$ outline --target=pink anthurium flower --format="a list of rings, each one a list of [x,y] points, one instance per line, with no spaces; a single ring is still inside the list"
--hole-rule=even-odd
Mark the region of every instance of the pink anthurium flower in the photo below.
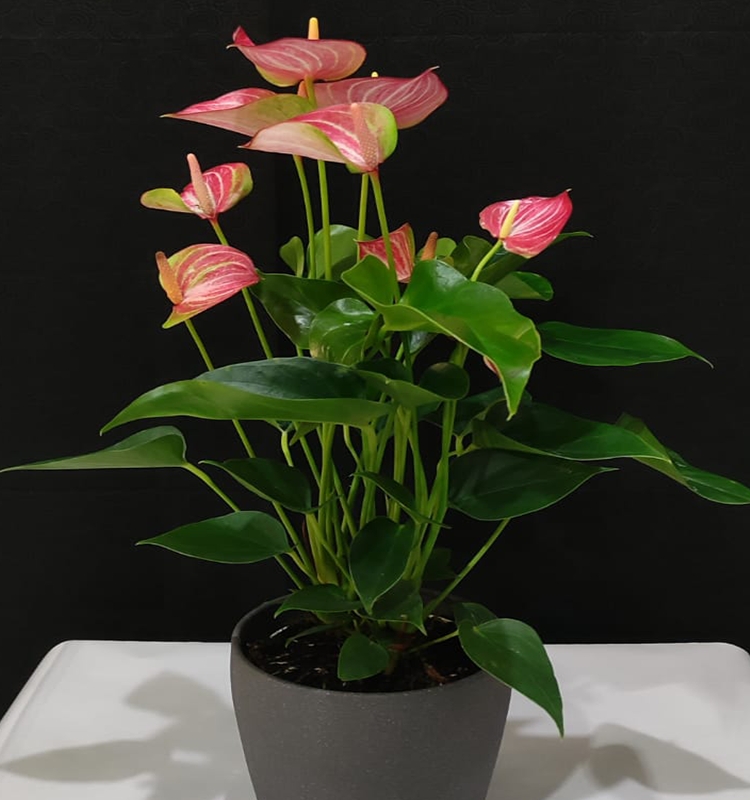
[[[348,77],[360,67],[366,55],[365,49],[357,43],[345,40],[294,38],[284,38],[257,46],[240,26],[233,34],[233,45],[254,64],[260,74],[272,84],[281,87],[293,86],[306,79],[332,81]]]
[[[308,113],[289,121],[280,123],[261,130],[245,147],[249,149],[296,155],[319,160],[343,163],[353,172],[375,172],[378,167],[395,149],[398,134],[396,121],[391,111],[384,106],[371,103],[355,103],[347,105],[334,105]]]
[[[194,214],[198,216],[215,222],[219,214],[233,207],[253,189],[253,180],[249,169],[245,163],[233,163],[223,164],[202,172],[194,154],[188,154],[188,163],[193,180],[178,194],[174,189],[160,188],[145,192],[141,197],[141,204],[149,208]]]
[[[495,237],[501,239],[506,250],[528,258],[536,256],[552,243],[564,226],[572,212],[572,205],[568,192],[566,191],[554,197],[542,197],[534,196],[516,200],[504,201],[493,204],[482,210],[479,217],[480,226],[491,233]]]
[[[413,78],[365,77],[315,85],[315,95],[318,106],[323,107],[337,104],[367,102],[380,104],[389,108],[394,115],[399,129],[409,128],[421,122],[447,99],[448,91],[432,68]]]
[[[168,257],[162,252],[155,254],[159,275],[159,281],[173,305],[173,311],[162,327],[168,328],[180,323],[214,306],[245,288],[258,282],[260,278],[251,259],[244,253],[232,247],[216,244],[196,244],[188,247]]]
[[[191,105],[180,111],[164,115],[166,117],[198,122],[253,137],[261,129],[311,111],[313,107],[309,100],[296,94],[278,94],[266,89],[248,88],[233,91],[210,100]]]
[[[415,244],[413,231],[410,224],[406,223],[394,231],[389,233],[390,240],[398,282],[409,282],[414,268],[415,258]],[[388,261],[384,238],[380,237],[369,241],[358,241],[358,256],[360,260],[367,255],[372,255],[388,265]]]

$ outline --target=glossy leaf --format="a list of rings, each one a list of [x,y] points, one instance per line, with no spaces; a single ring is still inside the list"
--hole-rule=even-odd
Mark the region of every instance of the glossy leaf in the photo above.
[[[494,285],[503,291],[512,299],[530,299],[548,301],[552,299],[554,294],[552,286],[548,280],[542,276],[535,273],[514,271],[501,279]]]
[[[368,471],[364,471],[354,473],[373,483],[392,499],[410,516],[416,521],[427,524],[433,524],[434,521],[420,512],[417,508],[417,504],[413,494],[407,487],[391,478],[391,477]],[[439,527],[447,528],[450,527],[444,524]]]
[[[404,574],[411,552],[414,536],[414,531],[412,525],[400,525],[385,517],[376,517],[366,524],[356,535],[352,541],[350,552],[350,571],[355,587],[367,610],[371,612],[374,601],[396,584]]]
[[[322,360],[351,365],[361,361],[367,334],[376,316],[372,309],[359,299],[353,298],[343,298],[332,303],[316,315],[312,322],[308,338],[311,355]]]
[[[397,129],[395,119],[389,110],[383,106],[367,103],[339,105],[316,110],[287,121],[263,129],[245,146],[249,149],[300,156],[319,160],[345,164],[353,172],[372,172],[392,154],[397,144]]]
[[[287,37],[257,46],[242,28],[238,26],[233,35],[234,46],[253,63],[260,74],[269,82],[280,87],[294,86],[307,78],[315,80],[335,81],[348,77],[362,65],[366,55],[365,49],[356,42],[344,40],[299,38]]]
[[[562,736],[564,732],[563,710],[562,699],[552,665],[538,634],[529,625],[513,619],[485,618],[492,613],[480,606],[484,613],[485,621],[478,622],[476,613],[471,607],[479,604],[459,604],[456,609],[460,643],[467,654],[482,669],[508,686],[522,694],[545,710],[553,720]],[[469,606],[468,613],[463,610]]]
[[[454,431],[457,435],[464,435],[470,428],[472,420],[478,417],[483,418],[490,409],[498,405],[505,405],[505,399],[502,387],[493,387],[492,389],[470,396],[458,401],[455,414]],[[442,425],[442,415],[434,421]]]
[[[461,456],[451,462],[449,495],[451,505],[468,516],[482,520],[497,520],[515,517],[535,512],[558,502],[592,477],[611,469],[562,459],[517,452],[509,452],[497,449],[478,449]]]
[[[552,244],[566,223],[572,212],[572,204],[567,190],[554,197],[543,197],[535,196],[495,203],[483,209],[480,214],[480,226],[491,233],[493,237],[502,239],[505,250],[529,258],[537,255]],[[511,222],[510,230],[506,230],[506,221]],[[514,213],[513,209],[517,209],[513,218],[509,220],[509,215]]]
[[[278,503],[286,508],[304,513],[313,510],[312,496],[309,482],[303,472],[289,465],[269,459],[257,458],[233,459],[222,462],[207,460],[203,463],[210,464],[224,470],[243,486],[266,500]]]
[[[305,262],[305,253],[303,243],[299,236],[294,236],[279,249],[279,254],[284,262],[297,276],[301,276],[304,270]]]
[[[538,403],[530,403],[523,406],[515,418],[506,422],[501,414],[492,413],[485,422],[475,427],[474,442],[477,446],[515,450],[577,460],[595,460],[625,457],[635,458],[644,457],[663,458],[662,454],[655,448],[636,435],[621,427],[578,417],[551,406]]]
[[[330,227],[331,270],[334,280],[338,279],[342,272],[352,267],[359,259],[357,241],[357,230],[348,226],[333,223]],[[323,230],[319,230],[314,234],[315,262],[318,266],[324,263],[325,253],[325,238]]]
[[[311,279],[282,274],[266,274],[262,281],[254,286],[251,291],[261,302],[278,327],[299,347],[307,349],[309,345],[309,333],[315,316],[332,303],[343,298],[357,296],[354,291],[338,282]]]
[[[365,679],[384,671],[389,664],[390,658],[388,651],[380,644],[370,639],[362,633],[355,633],[348,637],[342,646],[339,656],[337,672],[339,679],[346,682]]]
[[[366,399],[368,389],[363,379],[354,371],[342,366],[300,357],[296,358],[279,358],[228,366],[204,374],[193,380],[181,381],[158,387],[140,396],[105,426],[104,430],[138,419],[180,415],[211,419],[252,419],[309,422],[334,422],[359,426],[364,425],[388,411],[389,406]]]
[[[409,128],[419,123],[446,101],[448,94],[447,90],[432,68],[413,78],[368,77],[354,78],[315,86],[316,99],[320,107],[338,104],[361,102],[376,103],[388,107],[392,112],[400,129]]]
[[[274,615],[278,616],[287,610],[298,610],[325,613],[345,612],[361,608],[362,604],[359,600],[351,600],[340,587],[330,584],[306,586],[294,592],[287,597]]]
[[[373,387],[392,398],[401,405],[412,408],[429,404],[440,403],[445,399],[458,399],[464,395],[468,389],[469,383],[468,373],[456,365],[445,363],[431,365],[424,373],[418,386],[410,381],[408,372],[404,366],[393,359],[378,359],[367,362],[362,362],[357,365],[357,372]]]
[[[377,308],[384,305],[390,305],[399,295],[396,277],[383,261],[372,255],[367,255],[350,269],[342,273],[341,277],[342,281],[353,289],[370,304]]]
[[[408,282],[413,271],[415,260],[415,248],[414,235],[410,225],[406,223],[395,231],[389,232],[389,236],[396,274],[399,282]],[[376,239],[358,242],[359,258],[363,260],[368,254],[375,257],[388,266],[387,252],[383,236]]]
[[[196,244],[183,249],[168,258],[162,253],[157,254],[157,264],[159,271],[159,281],[173,305],[173,311],[162,327],[168,328],[180,323],[222,302],[243,289],[258,282],[260,278],[251,259],[244,253],[234,248],[218,244]]]
[[[412,279],[398,305],[379,307],[388,329],[401,331],[417,329],[443,333],[458,340],[498,364],[510,415],[517,410],[533,364],[540,356],[539,338],[533,323],[514,309],[511,302],[503,292],[491,286],[469,281],[456,270],[438,261],[427,261],[416,264]]]
[[[679,483],[705,499],[722,504],[750,504],[750,488],[736,481],[693,467],[678,454],[662,445],[642,421],[625,414],[618,420],[617,424],[637,436],[647,445],[659,451],[661,458],[637,458],[639,462],[656,470]]]
[[[266,514],[255,511],[237,511],[224,516],[185,525],[163,534],[137,543],[156,545],[187,556],[222,563],[255,563],[288,552],[290,548],[284,528],[278,520]]]
[[[675,360],[687,357],[694,357],[709,363],[702,357],[675,340],[665,336],[647,332],[627,330],[586,328],[559,322],[544,322],[539,327],[543,351],[554,357],[577,364],[593,366],[626,366]]]
[[[185,456],[186,446],[184,438],[178,429],[170,426],[161,426],[133,434],[116,444],[88,454],[41,461],[5,468],[1,472],[28,470],[42,471],[51,470],[67,470],[184,467],[187,463]]]
[[[192,121],[224,129],[249,136],[255,136],[260,130],[309,112],[313,107],[309,100],[296,94],[276,94],[268,89],[248,88],[233,91],[213,99],[188,106],[180,111],[163,115],[166,117]]]
[[[407,580],[400,581],[374,603],[371,617],[381,622],[408,623],[425,633],[423,618],[424,607],[421,596],[415,583]]]

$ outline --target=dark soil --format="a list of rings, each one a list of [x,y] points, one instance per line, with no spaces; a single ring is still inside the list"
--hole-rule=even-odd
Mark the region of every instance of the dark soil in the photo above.
[[[478,671],[478,667],[466,656],[456,637],[414,653],[400,655],[392,673],[387,675],[383,673],[364,680],[344,682],[337,677],[338,654],[345,635],[339,631],[327,631],[301,637],[287,644],[288,639],[320,623],[313,615],[302,613],[286,613],[270,626],[268,635],[264,638],[244,643],[245,652],[252,663],[273,676],[299,684],[335,691],[380,692],[394,692],[428,688],[455,681]],[[449,633],[455,628],[451,620],[432,615],[425,624],[430,639],[436,639]]]

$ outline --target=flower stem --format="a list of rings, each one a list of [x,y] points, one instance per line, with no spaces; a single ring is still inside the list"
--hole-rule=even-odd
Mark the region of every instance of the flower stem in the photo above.
[[[424,611],[425,617],[428,615],[446,599],[476,565],[491,547],[510,521],[510,517],[502,520],[494,531],[483,545],[448,586],[433,600],[425,607]]]
[[[362,241],[366,235],[366,229],[367,207],[368,200],[369,178],[368,173],[363,173],[361,177],[361,185],[358,222],[357,239]]]
[[[228,246],[228,241],[220,225],[217,220],[213,219],[209,221],[213,229],[216,234],[219,241],[222,245]]]
[[[329,197],[326,167],[325,162],[317,161],[318,169],[320,193],[321,213],[323,236],[324,272],[324,276],[326,280],[332,280],[332,264],[331,241]]]
[[[483,269],[500,249],[503,245],[503,241],[499,238],[495,244],[480,261],[473,273],[470,279],[473,283],[477,281]]]
[[[395,262],[392,248],[380,181],[378,172],[374,171],[370,173],[373,190],[379,222],[384,243],[388,264],[394,276],[396,275]]]
[[[302,157],[295,155],[293,157],[301,188],[304,203],[308,237],[309,265],[309,277],[316,277],[316,272],[314,238],[315,232],[312,205],[308,182],[303,163]],[[302,277],[298,273],[297,277]]]
[[[250,315],[257,336],[265,356],[268,359],[272,359],[274,355],[269,345],[259,317],[252,298],[247,287],[243,287],[241,291]]]

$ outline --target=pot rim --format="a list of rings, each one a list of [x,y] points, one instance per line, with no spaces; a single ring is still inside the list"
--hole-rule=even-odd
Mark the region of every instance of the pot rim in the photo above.
[[[445,684],[413,689],[388,692],[376,691],[339,690],[329,689],[298,683],[270,674],[251,661],[241,646],[240,632],[249,619],[261,613],[269,607],[280,605],[287,596],[283,596],[266,601],[247,612],[236,624],[232,632],[231,639],[232,648],[241,658],[244,664],[248,666],[251,670],[269,680],[302,690],[307,690],[331,695],[340,696],[350,695],[355,696],[390,697],[424,695],[423,693],[433,693],[464,685],[468,682],[486,679],[495,681],[495,679],[478,666],[476,672]],[[508,686],[500,681],[496,682],[510,690]]]

